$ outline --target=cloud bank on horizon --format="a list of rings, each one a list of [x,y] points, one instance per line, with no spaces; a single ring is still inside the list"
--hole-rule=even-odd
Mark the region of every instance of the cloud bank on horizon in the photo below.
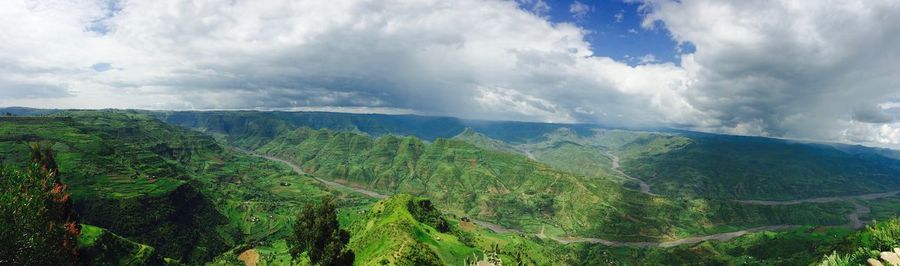
[[[638,0],[644,30],[667,30],[677,45],[679,62],[661,62],[651,57],[636,64],[595,55],[587,38],[593,31],[575,22],[605,7],[585,0],[566,3],[574,22],[553,22],[545,15],[551,6],[541,0],[295,1],[291,0],[247,1],[10,0],[0,4],[0,106],[26,106],[48,108],[242,109],[308,109],[402,111],[473,118],[563,122],[597,122],[610,125],[671,127],[714,132],[900,146],[900,15],[900,2],[892,0],[784,1]]]

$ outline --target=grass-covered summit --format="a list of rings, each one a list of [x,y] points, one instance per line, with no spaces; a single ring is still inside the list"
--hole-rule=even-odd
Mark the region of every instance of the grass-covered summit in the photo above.
[[[407,194],[399,194],[378,202],[368,210],[366,216],[351,226],[353,236],[350,245],[357,255],[355,265],[460,265],[466,257],[476,253],[478,249],[467,246],[451,230],[451,226],[441,213],[428,199],[414,197]]]

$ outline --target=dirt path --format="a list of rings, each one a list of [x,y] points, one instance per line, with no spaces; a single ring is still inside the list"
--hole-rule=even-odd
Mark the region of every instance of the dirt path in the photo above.
[[[639,191],[642,193],[653,196],[660,196],[657,194],[655,194],[650,191],[650,187],[648,183],[647,183],[641,179],[633,177],[627,174],[620,170],[620,158],[617,156],[610,153],[606,153],[612,158],[612,166],[611,170],[627,178],[635,181],[639,183],[639,187],[640,187]]]
[[[868,200],[891,197],[900,193],[900,190],[897,190],[880,193],[874,193],[850,196],[845,196],[825,197],[804,199],[783,201],[746,200],[737,200],[737,202],[746,204],[765,205],[769,206],[776,205],[792,205],[806,203],[827,203],[834,202],[851,201],[855,208],[855,210],[847,215],[848,224],[834,227],[846,227],[854,229],[862,228],[867,222],[860,220],[860,216],[866,215],[871,212],[871,208],[858,202],[861,200]]]
[[[726,241],[750,233],[765,231],[772,231],[789,229],[799,227],[798,225],[775,225],[752,228],[738,231],[715,234],[703,236],[697,236],[662,242],[622,242],[612,241],[596,238],[584,238],[562,237],[552,237],[550,238],[564,244],[575,243],[597,243],[609,246],[652,247],[670,247],[689,244],[694,244],[705,241],[712,240]]]
[[[522,234],[522,232],[518,230],[506,228],[500,225],[484,221],[477,220],[469,218],[475,224],[488,229],[497,233],[517,233]]]
[[[254,249],[250,249],[245,251],[239,255],[238,260],[243,261],[245,266],[256,266],[258,263],[260,258],[260,254]]]
[[[855,208],[854,212],[847,215],[849,222],[846,226],[850,228],[857,229],[861,228],[866,224],[858,218],[861,216],[867,214],[871,212],[871,208],[860,204],[856,202],[853,202]]]
[[[804,199],[783,201],[748,200],[737,200],[737,202],[749,204],[764,205],[791,205],[805,203],[825,203],[843,201],[848,201],[858,199],[868,200],[891,197],[900,193],[900,190],[886,192],[866,194],[850,196],[845,196],[825,197]]]
[[[581,243],[602,244],[607,246],[620,247],[624,246],[645,248],[652,247],[670,247],[682,245],[694,244],[705,241],[714,240],[725,241],[751,233],[765,231],[771,231],[782,230],[800,227],[799,225],[774,225],[770,226],[757,227],[743,230],[709,235],[691,237],[662,242],[627,242],[615,241],[598,238],[572,237],[560,237],[552,236],[548,238],[563,244]],[[500,225],[472,219],[472,222],[497,233],[510,233],[525,234],[519,230],[506,228]],[[547,237],[542,232],[533,234],[542,239]]]
[[[308,175],[316,180],[326,185],[331,187],[345,190],[349,190],[366,195],[370,197],[381,199],[387,198],[387,196],[374,191],[366,190],[361,188],[357,188],[326,180],[316,177],[312,175]],[[295,172],[303,176],[305,173],[300,167],[288,161],[278,158],[270,156],[258,154],[248,151],[243,151],[254,156],[282,163],[288,165],[293,168]]]
[[[792,205],[806,203],[825,203],[856,200],[859,199],[868,200],[891,197],[900,194],[900,190],[895,190],[893,191],[847,196],[824,197],[803,199],[782,201],[754,200],[736,200],[736,202],[747,204],[762,205],[766,205],[770,206],[775,205]],[[642,193],[653,196],[661,196],[651,192],[649,184],[641,179],[629,175],[620,170],[620,158],[617,156],[610,153],[606,154],[612,158],[612,166],[611,170],[627,178],[638,182]],[[858,212],[860,209],[858,203],[854,203]],[[848,220],[852,217],[848,215]],[[863,214],[870,212],[866,211]],[[858,214],[856,218],[858,221]]]
[[[805,203],[825,203],[847,201],[853,201],[855,210],[847,215],[848,224],[841,226],[855,229],[862,228],[866,222],[860,220],[860,216],[867,214],[871,212],[870,208],[859,203],[855,200],[868,200],[891,197],[900,194],[900,190],[886,192],[847,196],[824,197],[782,201],[750,200],[736,200],[736,202],[747,204],[772,206],[777,205],[793,205]],[[640,190],[642,193],[654,196],[660,196],[651,192],[649,184],[640,179],[628,175],[619,169],[620,165],[620,158],[610,153],[606,153],[612,158],[612,170],[630,179],[635,180],[640,183]],[[776,225],[771,226],[748,229],[747,232],[764,231],[768,228],[772,228],[783,229],[787,227],[797,227],[793,225]],[[581,242],[591,242],[592,239],[582,237]],[[727,236],[728,233],[708,236],[707,237],[717,236],[718,237]],[[679,241],[688,240],[693,238],[687,238],[674,241],[672,243]],[[702,241],[707,239],[702,239],[699,241],[684,244],[694,243]],[[729,239],[737,237],[732,235]],[[670,242],[663,242],[660,246],[664,244]],[[737,233],[742,231],[732,232]],[[715,237],[713,239],[720,239]],[[597,241],[601,243],[604,241]]]
[[[650,247],[671,247],[680,245],[693,244],[709,240],[715,240],[726,241],[747,234],[756,232],[781,230],[799,227],[798,225],[773,225],[746,229],[738,231],[684,238],[665,242],[626,242],[614,241],[598,238],[570,237],[552,237],[548,238],[563,244],[578,243],[588,243],[601,244],[609,246]],[[316,180],[326,185],[334,188],[354,191],[372,197],[382,199],[388,196],[376,192],[344,185],[312,176]],[[864,223],[859,220],[859,216],[868,213],[870,209],[855,202],[856,210],[847,216],[850,222],[847,226],[853,228],[860,228]],[[497,233],[509,233],[526,234],[520,230],[507,228],[497,224],[472,219],[473,223]],[[301,175],[306,174],[300,167],[286,160],[270,156],[257,154],[249,151],[241,150],[246,153],[259,157],[289,165],[296,172]],[[799,199],[797,203],[771,202],[755,203],[754,201],[744,202],[750,204],[781,205],[797,204],[808,201]],[[850,197],[850,198],[871,199],[886,197],[886,193],[870,194]],[[642,183],[641,189],[644,194],[656,195],[649,192],[649,186],[638,179],[625,175],[627,177],[638,180]],[[613,170],[625,174],[618,170],[619,162],[618,157],[613,156]],[[537,233],[533,235],[543,238],[543,233]],[[889,196],[900,193],[900,191],[894,191]]]

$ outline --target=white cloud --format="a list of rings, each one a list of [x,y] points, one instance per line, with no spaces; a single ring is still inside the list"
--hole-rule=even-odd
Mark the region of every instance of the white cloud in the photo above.
[[[544,117],[546,121],[553,122],[575,122],[569,114],[559,109],[556,105],[551,102],[531,95],[527,95],[515,90],[508,89],[497,87],[491,88],[485,87],[481,87],[475,99],[484,109],[497,113],[508,113],[505,115],[533,117]]]
[[[637,57],[639,65],[640,64],[646,64],[650,63],[659,62],[653,54],[647,54],[638,58]]]
[[[537,15],[541,16],[549,12],[552,8],[543,0],[517,0],[520,4],[526,6],[524,7]]]
[[[569,8],[569,11],[575,19],[582,19],[587,16],[587,14],[593,11],[593,7],[589,5],[580,2],[576,0],[577,1],[573,1]]]
[[[900,17],[892,15],[900,12],[900,5],[895,1],[712,1],[697,0],[676,2],[649,0],[644,4],[645,28],[659,22],[669,30],[676,41],[692,44],[697,48],[692,57],[681,59],[696,67],[688,73],[695,82],[686,97],[692,105],[701,110],[708,110],[717,125],[709,130],[726,131],[748,125],[756,125],[758,132],[778,136],[824,139],[870,139],[881,142],[889,141],[882,129],[893,125],[872,125],[880,130],[852,130],[858,119],[887,121],[871,112],[878,104],[897,96],[900,91],[900,48]],[[846,134],[862,134],[847,138]]]
[[[841,132],[841,141],[857,143],[878,144],[885,144],[892,145],[896,147],[900,147],[900,123],[879,124],[863,123],[855,122],[851,121],[848,125],[846,129]]]
[[[0,106],[18,105],[67,108],[278,109],[382,110],[461,116],[470,118],[602,122],[610,124],[671,126],[709,131],[862,142],[896,143],[898,109],[893,105],[900,97],[900,29],[899,7],[892,1],[841,2],[753,1],[651,1],[644,4],[645,25],[665,26],[677,42],[694,44],[695,53],[680,55],[680,65],[658,62],[646,55],[637,66],[594,55],[584,37],[587,31],[572,24],[550,22],[542,15],[550,8],[544,1],[528,0],[513,1],[439,0],[411,1],[214,1],[105,1],[47,1],[0,1],[0,102]]]

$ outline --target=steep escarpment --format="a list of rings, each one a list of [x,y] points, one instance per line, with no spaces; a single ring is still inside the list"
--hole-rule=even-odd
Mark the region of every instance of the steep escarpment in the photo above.
[[[169,192],[161,195],[152,195],[123,198],[87,198],[76,202],[76,209],[82,218],[83,222],[105,228],[118,235],[155,247],[158,252],[164,256],[178,259],[187,262],[200,262],[207,261],[225,251],[239,241],[241,236],[237,230],[229,227],[227,217],[218,212],[213,204],[191,184],[184,184]]]
[[[83,222],[103,227],[116,234],[153,247],[164,256],[190,262],[206,261],[240,240],[240,236],[207,196],[203,195],[198,188],[205,187],[197,182],[198,173],[205,173],[206,160],[224,152],[214,139],[186,129],[169,125],[144,115],[129,113],[93,111],[58,112],[49,117],[17,117],[0,120],[0,155],[8,165],[24,165],[28,159],[27,142],[42,142],[51,147],[56,157],[62,181],[69,187],[75,208]]]

